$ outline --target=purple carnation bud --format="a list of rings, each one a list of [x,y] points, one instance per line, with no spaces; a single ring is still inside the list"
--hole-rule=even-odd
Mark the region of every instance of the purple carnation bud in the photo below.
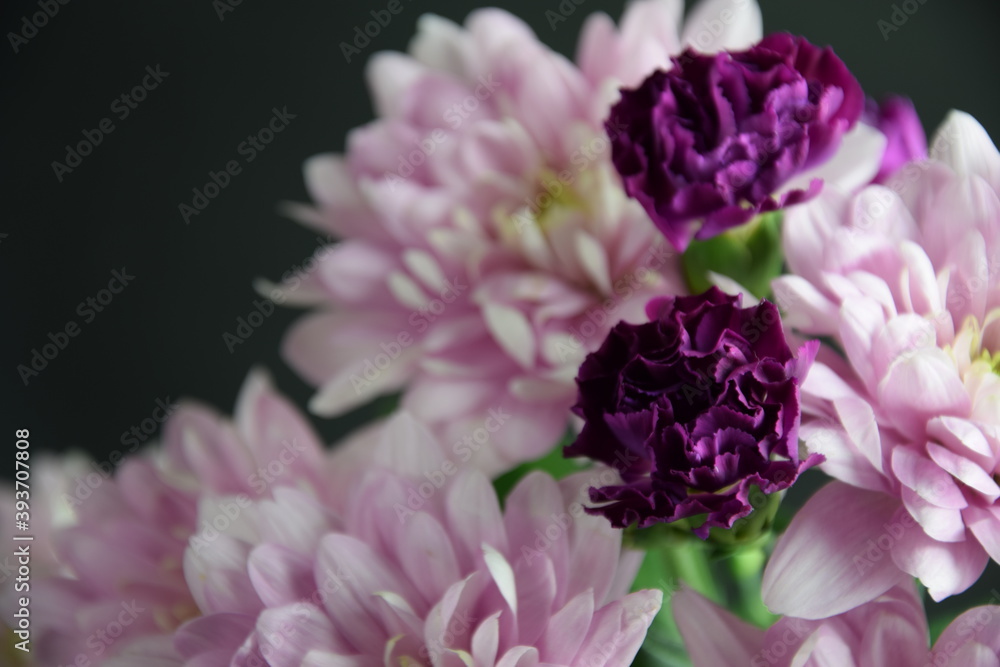
[[[626,192],[639,201],[659,228],[678,250],[684,250],[692,238],[705,239],[744,223],[757,214],[805,200],[819,192],[822,183],[815,179],[808,190],[794,190],[776,196],[776,191],[791,178],[830,159],[839,146],[843,135],[859,120],[865,105],[863,90],[842,61],[828,48],[820,49],[800,37],[780,33],[769,36],[747,51],[707,55],[688,50],[674,59],[671,71],[655,71],[636,90],[625,89],[605,125],[611,137],[613,161],[623,180]]]
[[[786,343],[777,308],[765,300],[753,308],[740,308],[741,297],[730,297],[714,287],[700,296],[658,298],[647,304],[648,324],[618,323],[599,349],[584,360],[577,378],[579,393],[574,412],[586,421],[581,433],[565,451],[567,456],[585,456],[618,468],[623,484],[590,489],[591,500],[602,504],[587,511],[606,516],[616,528],[636,524],[640,527],[707,514],[704,524],[694,531],[704,539],[711,527],[729,527],[753,510],[749,497],[754,485],[767,495],[789,487],[803,470],[823,460],[818,454],[799,461],[798,432],[800,420],[799,387],[818,349],[817,340],[802,346],[796,359]]]

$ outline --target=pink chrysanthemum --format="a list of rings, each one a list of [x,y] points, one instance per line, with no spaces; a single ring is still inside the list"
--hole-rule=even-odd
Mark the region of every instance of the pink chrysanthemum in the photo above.
[[[660,590],[626,594],[641,559],[636,552],[621,552],[621,533],[581,510],[590,481],[583,474],[558,483],[543,473],[530,474],[509,494],[502,512],[489,480],[479,470],[454,471],[429,432],[404,413],[388,422],[365,475],[356,477],[343,515],[336,516],[302,492],[285,488],[246,509],[242,529],[204,542],[193,540],[185,556],[185,574],[203,615],[179,628],[174,645],[190,665],[352,666],[401,665],[496,665],[505,667],[547,665],[626,665],[634,657],[661,602]],[[438,473],[444,481],[431,483]]]
[[[32,583],[33,655],[40,665],[78,664],[156,667],[181,664],[181,657],[173,649],[171,631],[199,612],[182,569],[184,553],[192,536],[234,530],[243,509],[256,499],[269,497],[283,485],[307,490],[318,499],[327,499],[323,470],[326,465],[320,443],[299,413],[273,390],[263,375],[251,374],[238,399],[235,422],[226,421],[210,409],[194,404],[181,405],[167,422],[162,450],[150,450],[126,459],[111,478],[104,477],[112,466],[75,466],[64,475],[73,479],[60,484],[60,505],[76,514],[67,525],[56,525],[47,531],[57,562],[45,570],[35,569]],[[37,506],[34,516],[43,520],[43,506]]]
[[[641,321],[643,304],[654,294],[684,292],[674,257],[639,205],[626,197],[610,161],[609,141],[602,125],[621,85],[633,85],[687,45],[706,51],[747,47],[762,37],[757,3],[702,2],[694,9],[681,35],[682,1],[644,0],[630,4],[618,30],[605,14],[592,15],[585,26],[576,65],[543,46],[523,23],[501,10],[475,10],[462,27],[435,16],[423,16],[409,54],[376,54],[366,70],[379,119],[349,134],[346,156],[317,156],[306,165],[306,179],[316,207],[296,209],[301,220],[344,240],[325,252],[317,266],[284,282],[289,298],[323,308],[300,322],[285,341],[285,354],[293,366],[320,389],[309,406],[318,413],[332,417],[382,394],[406,388],[403,406],[434,429],[446,445],[463,446],[459,438],[484,424],[492,408],[513,416],[475,455],[480,468],[494,473],[549,450],[566,428],[577,366],[618,320]]]
[[[879,595],[872,601],[834,617],[816,621],[785,616],[766,630],[751,626],[693,591],[685,590],[675,595],[672,602],[675,616],[694,667],[712,667],[746,665],[754,667],[784,667],[834,665],[838,667],[963,667],[997,665],[1000,661],[1000,606],[989,605],[973,608],[958,616],[941,634],[932,648],[928,649],[929,634],[922,604],[912,582],[906,582]]]
[[[809,619],[839,613],[879,595],[909,574],[920,578],[936,601],[962,591],[976,581],[990,558],[1000,561],[1000,466],[1000,379],[997,361],[1000,350],[1000,155],[982,127],[967,114],[952,112],[933,141],[929,161],[909,163],[883,186],[871,186],[852,197],[828,189],[813,203],[788,212],[784,226],[786,255],[793,274],[773,283],[779,303],[786,305],[786,322],[807,334],[831,336],[843,350],[844,359],[831,354],[815,365],[803,387],[804,419],[801,434],[810,450],[826,455],[825,472],[839,479],[807,503],[777,547],[764,579],[764,598],[774,610]]]

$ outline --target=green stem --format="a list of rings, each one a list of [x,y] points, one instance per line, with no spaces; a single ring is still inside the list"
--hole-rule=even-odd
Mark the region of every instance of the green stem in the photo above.
[[[746,620],[760,627],[768,627],[779,618],[769,611],[763,603],[761,597],[761,589],[762,573],[766,558],[764,549],[758,546],[739,549],[729,558],[729,567],[736,585],[737,599],[737,611]]]
[[[682,582],[715,602],[723,602],[722,592],[719,587],[717,579],[710,566],[708,548],[704,542],[694,539],[688,539],[669,546],[662,551],[662,556],[665,560],[666,568],[676,582]]]

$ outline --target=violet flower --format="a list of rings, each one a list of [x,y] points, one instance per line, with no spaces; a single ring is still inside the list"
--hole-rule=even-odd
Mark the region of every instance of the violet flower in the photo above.
[[[840,146],[842,137],[859,119],[866,103],[859,83],[830,48],[819,49],[801,37],[774,33],[746,51],[707,55],[688,50],[674,59],[672,70],[654,72],[635,90],[624,89],[606,124],[612,140],[612,157],[628,194],[638,200],[666,237],[681,251],[693,238],[706,239],[746,222],[759,213],[806,200],[818,192],[822,181],[814,178],[806,189],[778,190],[792,178],[829,160]]]
[[[607,517],[617,528],[635,524],[641,527],[702,515],[706,518],[693,532],[705,539],[711,527],[730,527],[753,510],[749,497],[754,486],[767,495],[789,487],[802,470],[823,460],[816,454],[801,462],[798,455],[799,386],[818,348],[817,341],[803,345],[796,360],[786,343],[776,306],[766,301],[747,309],[740,308],[741,297],[730,297],[714,287],[700,296],[657,298],[646,306],[651,322],[636,325],[620,322],[597,352],[588,356],[578,374],[579,397],[573,411],[586,421],[581,434],[565,451],[567,456],[585,456],[619,468],[623,484],[590,489],[590,500],[604,504],[587,510]]]
[[[904,97],[890,95],[879,104],[869,99],[865,113],[865,121],[874,126],[886,136],[887,142],[878,173],[873,182],[879,184],[883,184],[908,162],[928,159],[926,134],[911,100]]]

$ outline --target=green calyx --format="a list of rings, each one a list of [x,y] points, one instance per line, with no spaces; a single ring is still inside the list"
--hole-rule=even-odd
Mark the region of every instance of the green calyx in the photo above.
[[[782,213],[778,211],[759,215],[749,222],[712,238],[701,241],[695,240],[691,242],[682,257],[683,271],[689,288],[693,294],[702,293],[712,286],[709,273],[716,273],[730,278],[749,290],[755,297],[766,298],[771,294],[770,282],[782,273],[784,261],[781,244]]]

